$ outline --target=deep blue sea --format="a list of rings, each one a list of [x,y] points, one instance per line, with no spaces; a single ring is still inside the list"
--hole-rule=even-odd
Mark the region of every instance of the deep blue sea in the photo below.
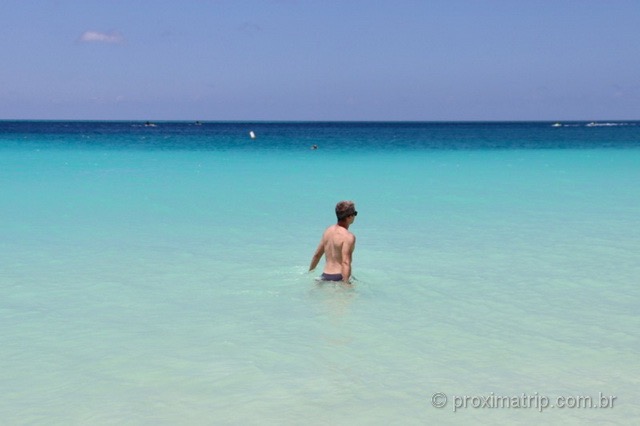
[[[223,425],[632,424],[640,414],[640,122],[375,123],[106,122],[0,122],[0,423],[58,425]],[[335,222],[334,205],[343,198],[355,201],[359,215],[350,229],[357,237],[352,287],[315,282],[322,269],[307,273],[310,259],[325,227]],[[589,397],[595,408],[580,407]]]

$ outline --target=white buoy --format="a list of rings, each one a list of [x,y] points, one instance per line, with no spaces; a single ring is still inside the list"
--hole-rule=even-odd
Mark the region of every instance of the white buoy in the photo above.
[[[251,138],[251,139],[255,139],[256,137],[255,133],[252,131],[250,131],[249,134]]]

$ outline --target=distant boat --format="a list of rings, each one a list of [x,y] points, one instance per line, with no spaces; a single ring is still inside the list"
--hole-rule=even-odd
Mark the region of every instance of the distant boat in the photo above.
[[[255,139],[256,137],[255,133],[252,131],[250,131],[249,134],[251,139]]]
[[[552,127],[562,127],[562,124],[558,122],[557,122],[553,124]]]
[[[156,127],[156,124],[152,123],[148,121],[146,122],[145,122],[144,126],[147,127]]]
[[[597,126],[597,123],[595,122],[591,122],[585,125],[588,127],[593,127]]]

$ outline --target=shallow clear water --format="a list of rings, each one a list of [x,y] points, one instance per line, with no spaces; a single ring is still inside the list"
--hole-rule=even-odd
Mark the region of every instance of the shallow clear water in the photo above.
[[[640,416],[639,398],[640,218],[640,126],[636,123],[552,128],[549,123],[230,123],[161,123],[150,129],[134,123],[0,122],[0,318],[3,330],[0,340],[0,415],[7,424],[365,424],[626,423]],[[305,271],[324,227],[334,222],[333,207],[341,199],[354,199],[360,215],[351,229],[357,236],[353,288],[319,284]],[[614,409],[474,409],[452,410],[453,395],[490,395],[616,395]],[[430,397],[438,391],[448,394],[451,402],[443,409],[433,408]]]

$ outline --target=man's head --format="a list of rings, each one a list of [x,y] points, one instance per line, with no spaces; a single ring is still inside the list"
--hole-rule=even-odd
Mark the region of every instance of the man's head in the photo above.
[[[335,211],[338,221],[342,221],[352,216],[357,216],[357,212],[355,209],[355,205],[353,201],[341,201],[335,206]]]

